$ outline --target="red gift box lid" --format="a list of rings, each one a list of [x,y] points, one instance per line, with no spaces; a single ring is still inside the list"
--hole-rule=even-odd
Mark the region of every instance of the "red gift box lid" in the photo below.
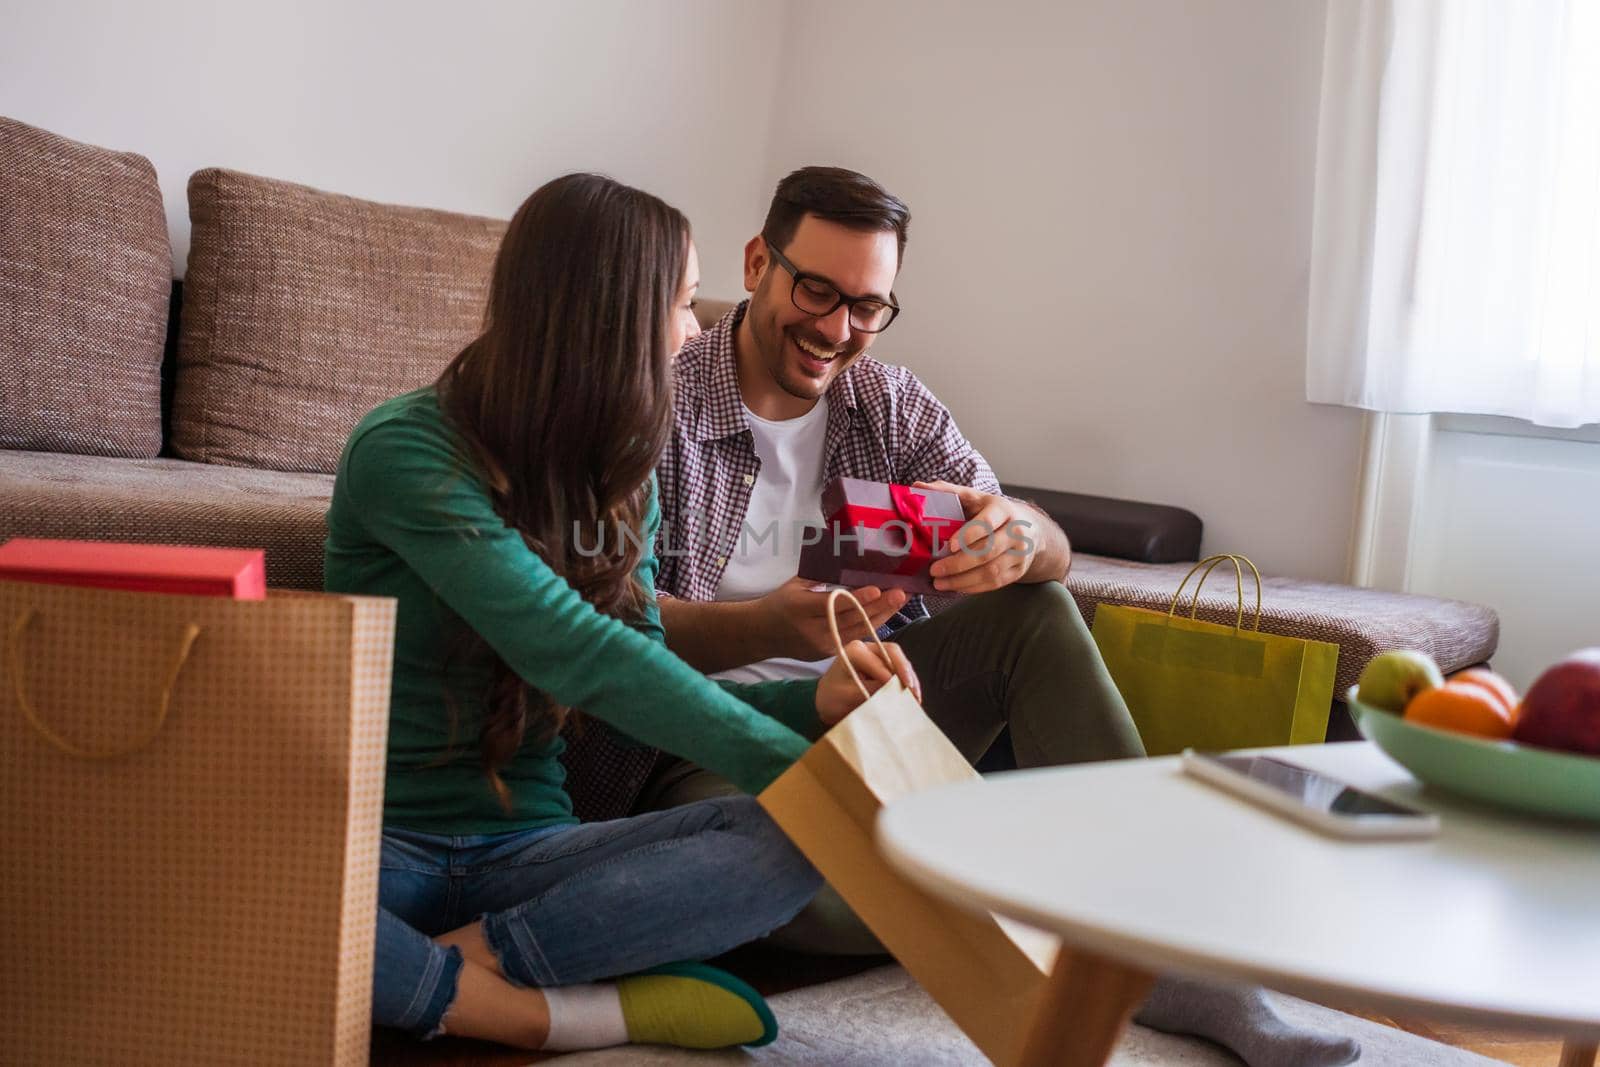
[[[236,599],[265,599],[264,551],[249,549],[30,539],[18,538],[0,545],[0,579],[127,590],[230,597]]]

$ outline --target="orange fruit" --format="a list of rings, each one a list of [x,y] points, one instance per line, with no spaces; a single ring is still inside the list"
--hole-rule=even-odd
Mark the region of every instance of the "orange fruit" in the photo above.
[[[1407,704],[1403,715],[1406,720],[1441,729],[1492,739],[1504,739],[1511,735],[1514,724],[1514,705],[1508,709],[1501,694],[1485,685],[1453,679],[1442,686],[1420,693]]]
[[[1451,677],[1449,681],[1478,686],[1496,697],[1511,720],[1515,724],[1519,707],[1520,699],[1513,687],[1501,676],[1485,668],[1470,668]]]

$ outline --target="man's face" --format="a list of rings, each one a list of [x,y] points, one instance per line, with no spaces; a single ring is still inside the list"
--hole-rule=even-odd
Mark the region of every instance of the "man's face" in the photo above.
[[[747,245],[745,256],[745,286],[753,294],[746,315],[755,342],[757,362],[776,387],[798,400],[820,399],[834,379],[870,347],[877,334],[861,332],[851,325],[845,303],[826,316],[811,315],[796,306],[791,296],[795,277],[772,258],[764,240],[758,236]],[[868,297],[888,303],[898,268],[897,238],[893,231],[858,231],[807,214],[786,247],[779,250],[801,272],[825,280],[846,297]]]

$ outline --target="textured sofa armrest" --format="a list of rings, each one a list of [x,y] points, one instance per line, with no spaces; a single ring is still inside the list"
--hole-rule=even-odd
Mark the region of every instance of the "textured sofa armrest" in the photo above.
[[[1065,531],[1075,552],[1083,552],[1148,563],[1166,563],[1198,559],[1202,532],[1201,519],[1184,508],[1031,487],[1006,485],[1001,488],[1009,496],[1035,504]]]

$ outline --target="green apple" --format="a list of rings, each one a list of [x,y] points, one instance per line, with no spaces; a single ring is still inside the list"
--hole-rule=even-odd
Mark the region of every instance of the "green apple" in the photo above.
[[[1411,650],[1395,650],[1382,653],[1371,660],[1359,677],[1357,698],[1362,704],[1401,714],[1412,698],[1422,692],[1442,685],[1444,680],[1441,671],[1433,659],[1423,652]]]

